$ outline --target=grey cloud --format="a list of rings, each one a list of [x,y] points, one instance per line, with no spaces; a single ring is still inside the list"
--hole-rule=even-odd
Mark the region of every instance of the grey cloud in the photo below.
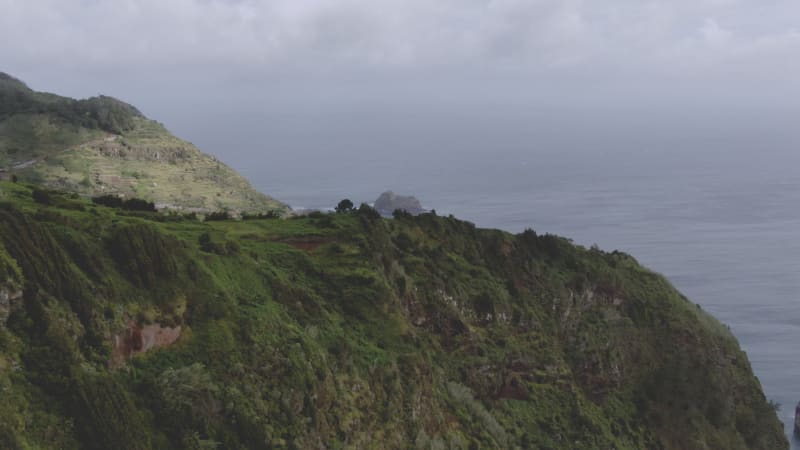
[[[374,66],[476,63],[491,62],[493,58],[514,58],[519,66],[544,67],[601,60],[611,55],[623,60],[627,55],[643,63],[661,63],[650,55],[668,55],[679,60],[688,45],[697,44],[694,50],[710,57],[728,53],[743,55],[758,42],[774,41],[795,51],[792,35],[797,30],[785,19],[800,14],[800,6],[790,0],[767,2],[739,2],[735,0],[673,1],[669,0],[594,2],[575,0],[446,0],[432,1],[410,0],[269,1],[171,0],[66,1],[62,0],[1,0],[0,36],[7,44],[0,51],[3,61],[33,63],[46,58],[65,64],[216,63],[268,65],[301,62],[312,56],[325,57],[324,61]]]
[[[800,16],[800,4],[792,0],[749,1],[739,0],[612,0],[604,2],[581,0],[127,0],[0,0],[0,68],[32,81],[49,80],[43,88],[60,89],[75,95],[97,93],[94,89],[137,97],[155,86],[168,88],[177,95],[190,88],[211,90],[225,81],[237,92],[257,88],[290,102],[286,89],[317,93],[316,98],[351,98],[404,89],[427,99],[448,95],[455,99],[467,95],[487,101],[617,102],[651,97],[670,102],[681,91],[684,98],[694,98],[696,92],[717,92],[719,97],[740,97],[757,102],[763,90],[787,103],[797,100],[797,74],[800,69],[800,27],[792,18]],[[54,81],[53,71],[63,75]]]

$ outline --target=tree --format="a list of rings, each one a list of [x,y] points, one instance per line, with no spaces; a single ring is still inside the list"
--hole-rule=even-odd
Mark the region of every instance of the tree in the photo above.
[[[369,205],[363,202],[357,210],[358,215],[364,218],[369,222],[374,222],[380,219],[381,217],[380,213]]]
[[[353,211],[354,209],[354,205],[352,201],[348,199],[342,199],[338,204],[334,210],[338,213],[348,213]]]

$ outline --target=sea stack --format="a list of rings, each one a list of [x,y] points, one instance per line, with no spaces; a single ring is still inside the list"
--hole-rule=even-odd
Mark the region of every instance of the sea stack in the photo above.
[[[416,198],[412,196],[405,196],[397,195],[391,191],[386,191],[380,195],[374,204],[374,208],[381,214],[385,216],[391,216],[395,210],[403,210],[411,214],[419,214],[426,211],[422,207],[420,201]]]

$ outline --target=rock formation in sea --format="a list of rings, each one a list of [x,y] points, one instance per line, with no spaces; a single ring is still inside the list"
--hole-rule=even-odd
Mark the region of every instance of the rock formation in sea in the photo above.
[[[396,210],[403,210],[412,214],[419,214],[425,211],[422,206],[419,200],[413,196],[406,196],[398,195],[391,191],[386,191],[380,195],[374,204],[374,208],[384,216],[390,216]]]

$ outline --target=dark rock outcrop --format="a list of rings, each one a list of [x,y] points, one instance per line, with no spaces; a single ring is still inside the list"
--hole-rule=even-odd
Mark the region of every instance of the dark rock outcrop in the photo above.
[[[374,204],[374,208],[383,215],[390,216],[396,210],[403,210],[412,214],[418,214],[425,212],[419,200],[412,196],[406,196],[396,195],[393,191],[388,191],[381,194]]]
[[[15,302],[22,297],[22,291],[11,289],[6,286],[0,286],[0,325],[4,325],[8,317]]]
[[[794,433],[795,437],[800,437],[800,402],[799,402],[796,407],[795,411],[794,428]]]

